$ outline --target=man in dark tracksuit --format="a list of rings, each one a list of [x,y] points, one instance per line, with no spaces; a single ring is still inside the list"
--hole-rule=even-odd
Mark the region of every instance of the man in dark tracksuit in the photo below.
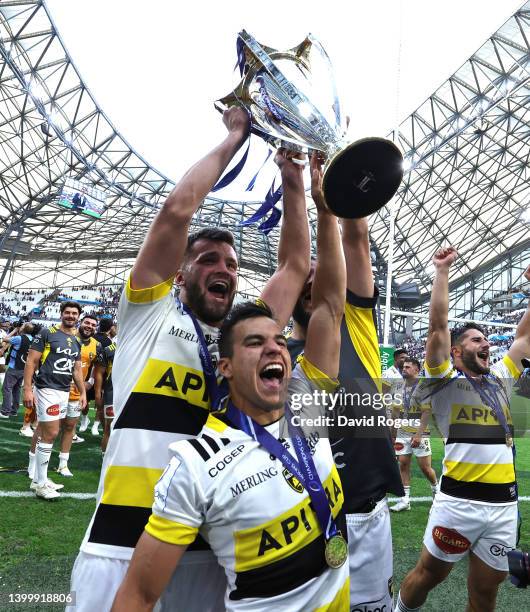
[[[0,416],[4,418],[17,415],[20,401],[20,392],[22,386],[25,362],[32,340],[32,335],[34,332],[34,326],[30,323],[26,323],[19,329],[19,334],[11,337],[7,337],[3,340],[11,345],[8,364],[5,376],[2,390],[3,396],[3,401]]]

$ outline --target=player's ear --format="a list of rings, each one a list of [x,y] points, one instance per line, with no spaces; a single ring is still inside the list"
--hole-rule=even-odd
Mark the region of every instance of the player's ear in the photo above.
[[[218,367],[218,371],[225,379],[229,380],[233,377],[233,373],[231,359],[228,357],[223,357],[219,360]]]

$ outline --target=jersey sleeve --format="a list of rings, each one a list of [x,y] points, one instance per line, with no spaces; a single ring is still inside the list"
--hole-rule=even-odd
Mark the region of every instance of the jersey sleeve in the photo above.
[[[155,497],[151,515],[145,530],[154,537],[164,542],[177,545],[187,546],[194,541],[204,520],[207,505],[205,497],[200,487],[198,476],[178,452],[171,459],[169,464],[155,487]]]
[[[39,332],[33,339],[32,343],[30,348],[41,353],[44,351],[44,348],[48,339],[49,330],[46,328],[42,328]]]
[[[508,398],[510,397],[515,383],[519,378],[522,372],[508,354],[503,357],[503,359],[496,363],[491,368],[491,373],[495,375],[502,383],[506,391]]]
[[[381,393],[381,377],[382,377],[378,338],[374,311],[378,295],[376,290],[373,297],[369,298],[360,297],[348,290],[347,292],[344,316],[341,328],[341,342],[340,371],[339,376],[341,383],[347,387],[347,380],[368,378],[373,380]]]
[[[447,379],[454,378],[457,374],[449,358],[440,365],[438,366],[430,366],[426,360],[424,365],[426,378],[441,379]]]

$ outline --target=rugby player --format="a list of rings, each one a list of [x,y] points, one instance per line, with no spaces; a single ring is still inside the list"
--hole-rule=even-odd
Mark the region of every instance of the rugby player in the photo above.
[[[287,469],[284,462],[258,433],[262,427],[295,457],[295,441],[287,434],[285,438],[284,408],[291,369],[290,358],[282,328],[266,306],[247,303],[235,307],[221,326],[219,371],[229,382],[229,401],[222,411],[210,415],[198,438],[171,444],[172,460],[156,487],[153,512],[133,556],[131,565],[113,606],[115,612],[130,612],[151,610],[188,545],[201,533],[207,538],[226,573],[228,582],[225,604],[227,610],[310,610],[349,611],[347,546],[344,541],[343,565],[334,570],[326,564],[324,533],[307,490]],[[304,358],[296,367],[290,389],[305,390],[309,398],[319,382],[334,389],[338,371],[341,321],[344,307],[345,269],[337,221],[324,207],[320,189],[321,175],[319,164],[312,159],[314,200],[319,200],[317,244],[319,255],[313,282],[313,313],[308,327]],[[328,439],[324,436],[313,440],[311,451],[316,470],[327,493],[323,500],[336,518],[344,499]]]
[[[113,399],[112,370],[114,357],[117,345],[113,342],[102,350],[97,359],[94,369],[94,383],[96,410],[101,414],[104,414],[104,429],[101,444],[102,455],[104,456],[107,447],[111,426],[114,418]]]
[[[61,421],[62,436],[59,457],[59,465],[56,470],[62,477],[73,477],[72,473],[68,467],[68,461],[77,423],[81,414],[80,394],[76,386],[72,384],[69,397],[66,415]],[[98,322],[96,317],[92,315],[85,315],[81,321],[78,330],[78,337],[81,347],[81,369],[86,393],[93,387],[92,369],[98,354],[101,350],[101,345],[94,337]],[[77,437],[77,442],[84,442],[83,438]]]
[[[222,115],[229,134],[223,142],[188,171],[170,194],[153,223],[138,256],[120,301],[118,316],[120,335],[113,368],[114,405],[115,419],[104,460],[96,510],[86,534],[72,573],[72,589],[77,592],[76,611],[108,610],[126,571],[135,546],[151,513],[154,487],[168,461],[168,447],[171,442],[197,435],[206,421],[211,404],[201,363],[196,325],[203,330],[213,362],[217,360],[216,341],[220,325],[230,308],[236,291],[238,263],[232,233],[218,228],[209,228],[188,236],[191,218],[249,134],[249,117],[243,109],[231,108]],[[275,312],[281,327],[286,324],[309,269],[309,237],[302,169],[280,150],[275,159],[281,170],[283,190],[284,218],[281,229],[277,270],[264,288],[262,298]],[[199,537],[190,548],[163,598],[163,606],[174,611],[176,602],[187,612],[222,609],[226,578],[203,540]],[[170,293],[175,279],[180,292],[177,302]]]
[[[351,601],[352,609],[361,608],[368,603],[375,608],[385,606],[389,611],[392,607],[392,580],[393,572],[391,526],[386,496],[387,491],[402,497],[403,490],[389,429],[385,424],[368,429],[359,427],[353,431],[331,432],[333,452],[343,485],[345,498],[344,509],[348,526]],[[342,219],[342,243],[347,267],[347,286],[345,312],[341,325],[340,383],[346,392],[359,394],[381,392],[381,367],[374,309],[377,301],[377,290],[374,285],[371,265],[368,224],[366,219]],[[293,313],[294,323],[293,334],[288,340],[291,357],[296,360],[303,350],[312,310],[312,277],[310,273]],[[379,412],[370,406],[347,406],[349,417],[375,416],[376,423]]]
[[[410,473],[411,457],[413,453],[422,472],[430,483],[433,497],[437,494],[437,479],[436,474],[431,465],[431,450],[428,426],[425,430],[421,426],[421,410],[414,411],[414,405],[411,401],[412,395],[418,383],[421,366],[418,359],[407,357],[404,361],[402,368],[402,375],[404,380],[398,392],[400,396],[400,402],[393,405],[393,418],[408,421],[410,424],[402,424],[399,430],[393,428],[392,435],[395,440],[394,448],[398,458],[401,476],[405,494],[390,510],[396,512],[410,510]]]
[[[469,554],[468,585],[468,610],[485,612],[494,611],[499,584],[507,577],[508,564],[506,552],[515,547],[517,530],[517,487],[515,475],[513,445],[513,428],[510,412],[510,400],[512,389],[522,370],[521,359],[530,356],[530,309],[526,311],[517,328],[513,344],[504,358],[490,367],[490,345],[480,327],[474,324],[467,324],[450,332],[448,327],[449,271],[458,254],[453,247],[439,249],[434,256],[435,276],[432,289],[425,369],[427,378],[418,385],[413,398],[427,414],[431,411],[445,440],[445,454],[439,492],[433,503],[424,537],[424,544],[417,566],[404,578],[398,599],[397,611],[404,612],[420,609],[430,590],[446,578],[455,562]],[[525,278],[530,281],[530,268],[525,271]]]
[[[81,311],[81,306],[77,302],[65,301],[60,304],[61,325],[42,329],[34,338],[29,350],[24,371],[24,382],[23,401],[26,408],[35,407],[37,416],[38,424],[33,436],[29,458],[28,474],[32,480],[30,487],[40,497],[49,500],[59,497],[58,491],[64,485],[57,485],[47,478],[49,460],[55,439],[59,432],[60,421],[66,414],[71,383],[73,379],[80,393],[79,403],[83,408],[86,403],[86,395],[81,367],[81,346],[76,336],[76,327]],[[38,368],[38,373],[35,377],[35,386],[33,389],[33,377]]]
[[[30,346],[33,338],[34,326],[32,323],[26,322],[20,328],[16,328],[2,340],[2,344],[6,344],[10,346],[9,357],[2,390],[3,399],[0,413],[0,417],[5,418],[12,416],[16,417],[18,413],[24,368]]]

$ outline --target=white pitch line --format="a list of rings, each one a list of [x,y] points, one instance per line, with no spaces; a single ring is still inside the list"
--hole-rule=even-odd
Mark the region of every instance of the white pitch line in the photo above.
[[[431,502],[433,501],[431,496],[425,496],[423,497],[411,497],[410,500],[412,502]],[[530,501],[530,496],[519,496],[519,501]],[[397,502],[401,500],[401,498],[388,498],[388,502],[391,503]]]
[[[0,491],[0,497],[11,498],[36,497],[34,492],[28,491]],[[70,498],[82,500],[90,500],[96,498],[96,493],[61,493],[61,497],[66,498]]]
[[[22,440],[11,440],[13,441],[2,440],[0,443],[0,447],[4,446],[5,445],[20,446],[20,445],[25,447],[30,448],[30,444],[29,443]]]

